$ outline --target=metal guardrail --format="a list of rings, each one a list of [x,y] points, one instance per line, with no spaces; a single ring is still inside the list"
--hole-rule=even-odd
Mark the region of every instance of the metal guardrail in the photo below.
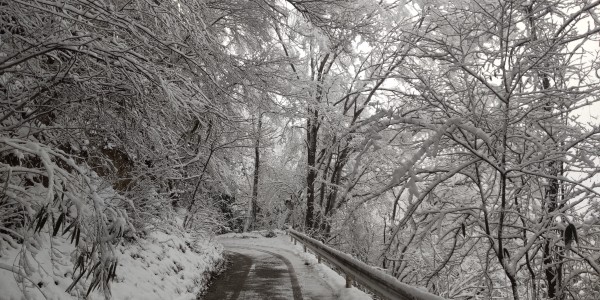
[[[353,280],[357,282],[379,296],[388,299],[411,300],[445,300],[444,298],[434,295],[398,281],[397,279],[375,268],[357,260],[346,254],[330,247],[293,229],[286,230],[294,243],[299,240],[304,246],[304,252],[308,248],[316,254],[319,262],[324,259],[343,271],[346,276],[346,288],[351,287]]]

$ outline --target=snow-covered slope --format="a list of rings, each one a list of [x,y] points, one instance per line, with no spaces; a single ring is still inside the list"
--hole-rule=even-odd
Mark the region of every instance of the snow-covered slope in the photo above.
[[[129,299],[194,299],[205,286],[211,274],[216,272],[222,261],[222,247],[211,238],[195,239],[186,234],[170,234],[156,231],[142,239],[122,244],[117,247],[119,258],[116,280],[111,283],[112,291],[112,299],[124,300]],[[32,254],[4,245],[0,252],[0,300],[19,299],[82,299],[87,291],[87,282],[82,279],[70,293],[64,292],[72,282],[73,270],[71,254],[75,248],[65,238],[59,237],[50,239],[43,231],[40,235],[40,252],[33,249]],[[23,280],[14,272],[17,260],[27,260],[27,272],[31,280]],[[104,295],[95,290],[88,299],[104,299]],[[47,251],[51,246],[53,251]]]

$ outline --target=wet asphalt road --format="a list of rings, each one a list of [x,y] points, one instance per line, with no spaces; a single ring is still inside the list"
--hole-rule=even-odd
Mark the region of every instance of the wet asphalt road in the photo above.
[[[302,293],[293,267],[289,260],[279,254],[265,250],[242,247],[234,247],[225,252],[228,268],[221,274],[214,279],[206,294],[201,299],[208,300],[262,299],[286,299],[303,300]]]

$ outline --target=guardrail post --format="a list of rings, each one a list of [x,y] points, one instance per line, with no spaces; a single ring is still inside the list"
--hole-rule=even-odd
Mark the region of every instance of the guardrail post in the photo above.
[[[321,263],[322,259],[320,255],[317,255],[318,263]]]
[[[303,248],[304,252],[307,252],[307,248],[306,245],[303,245]]]
[[[352,286],[352,277],[348,274],[346,274],[346,283],[345,287],[347,288],[351,288]]]
[[[294,239],[294,245],[298,244],[297,243],[297,239]]]

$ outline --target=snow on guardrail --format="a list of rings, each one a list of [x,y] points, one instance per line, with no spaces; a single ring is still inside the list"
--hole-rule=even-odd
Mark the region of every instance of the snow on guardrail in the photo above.
[[[354,280],[381,297],[388,299],[411,300],[445,300],[444,298],[421,290],[415,287],[405,284],[373,267],[355,259],[349,255],[325,245],[323,243],[292,229],[287,229],[288,232],[292,238],[300,242],[306,247],[310,249],[319,257],[320,262],[321,257],[343,271],[346,275],[348,284]]]

